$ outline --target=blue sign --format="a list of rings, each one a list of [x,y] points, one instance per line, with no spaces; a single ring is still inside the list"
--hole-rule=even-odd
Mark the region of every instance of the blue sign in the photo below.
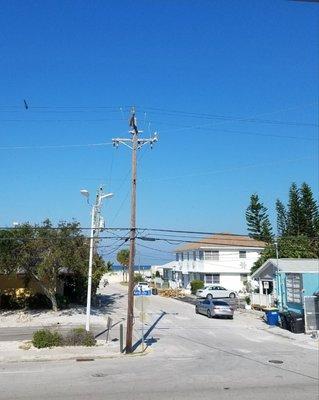
[[[134,296],[151,296],[152,292],[151,290],[144,290],[146,291],[140,290],[134,290],[134,293],[133,291]]]

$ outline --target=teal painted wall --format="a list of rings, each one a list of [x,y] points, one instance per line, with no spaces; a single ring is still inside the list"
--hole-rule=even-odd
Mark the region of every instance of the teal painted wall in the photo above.
[[[306,273],[302,275],[303,277],[303,282],[304,296],[312,296],[314,292],[319,291],[319,272],[317,273]]]
[[[278,307],[280,311],[285,311],[287,310],[299,313],[303,312],[303,303],[295,303],[287,302],[286,283],[286,273],[279,273],[277,277],[278,297]],[[302,286],[304,291],[302,296],[312,296],[314,292],[319,291],[319,273],[302,273]]]

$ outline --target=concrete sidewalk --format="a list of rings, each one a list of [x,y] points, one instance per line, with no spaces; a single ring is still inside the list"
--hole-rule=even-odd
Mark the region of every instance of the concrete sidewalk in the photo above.
[[[75,347],[59,347],[38,349],[30,345],[30,342],[12,341],[8,342],[0,342],[0,363],[27,362],[35,362],[72,360],[79,361],[92,361],[96,359],[118,358],[126,355],[120,352],[120,347],[119,342],[111,342],[106,344],[105,341],[98,341],[97,346],[91,347],[73,346]],[[142,352],[139,347],[131,356],[137,356],[147,354],[147,351]]]

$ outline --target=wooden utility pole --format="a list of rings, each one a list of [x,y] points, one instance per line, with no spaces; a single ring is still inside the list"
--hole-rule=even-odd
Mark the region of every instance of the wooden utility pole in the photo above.
[[[129,277],[128,288],[127,326],[126,333],[126,353],[131,353],[132,351],[133,330],[134,308],[134,296],[133,292],[134,288],[134,276],[135,254],[136,224],[136,188],[137,166],[137,150],[141,148],[144,145],[149,143],[151,146],[158,140],[156,134],[152,137],[148,139],[139,139],[138,134],[142,132],[138,130],[134,107],[132,110],[129,124],[131,129],[132,139],[120,138],[112,139],[113,145],[117,147],[121,144],[124,144],[132,150],[132,171],[131,194],[131,214],[130,237],[130,250],[128,272]]]

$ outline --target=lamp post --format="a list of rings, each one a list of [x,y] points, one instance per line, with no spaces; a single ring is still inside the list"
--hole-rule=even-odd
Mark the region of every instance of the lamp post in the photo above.
[[[100,187],[97,193],[95,202],[92,206],[91,217],[90,240],[89,262],[88,273],[87,299],[86,316],[86,331],[90,331],[90,324],[91,302],[92,278],[93,255],[94,253],[94,240],[98,235],[100,228],[101,228],[100,223],[100,212],[102,204],[102,199],[113,197],[113,193],[105,194],[102,187]],[[83,196],[87,198],[87,202],[89,203],[89,192],[83,188],[80,192]]]

